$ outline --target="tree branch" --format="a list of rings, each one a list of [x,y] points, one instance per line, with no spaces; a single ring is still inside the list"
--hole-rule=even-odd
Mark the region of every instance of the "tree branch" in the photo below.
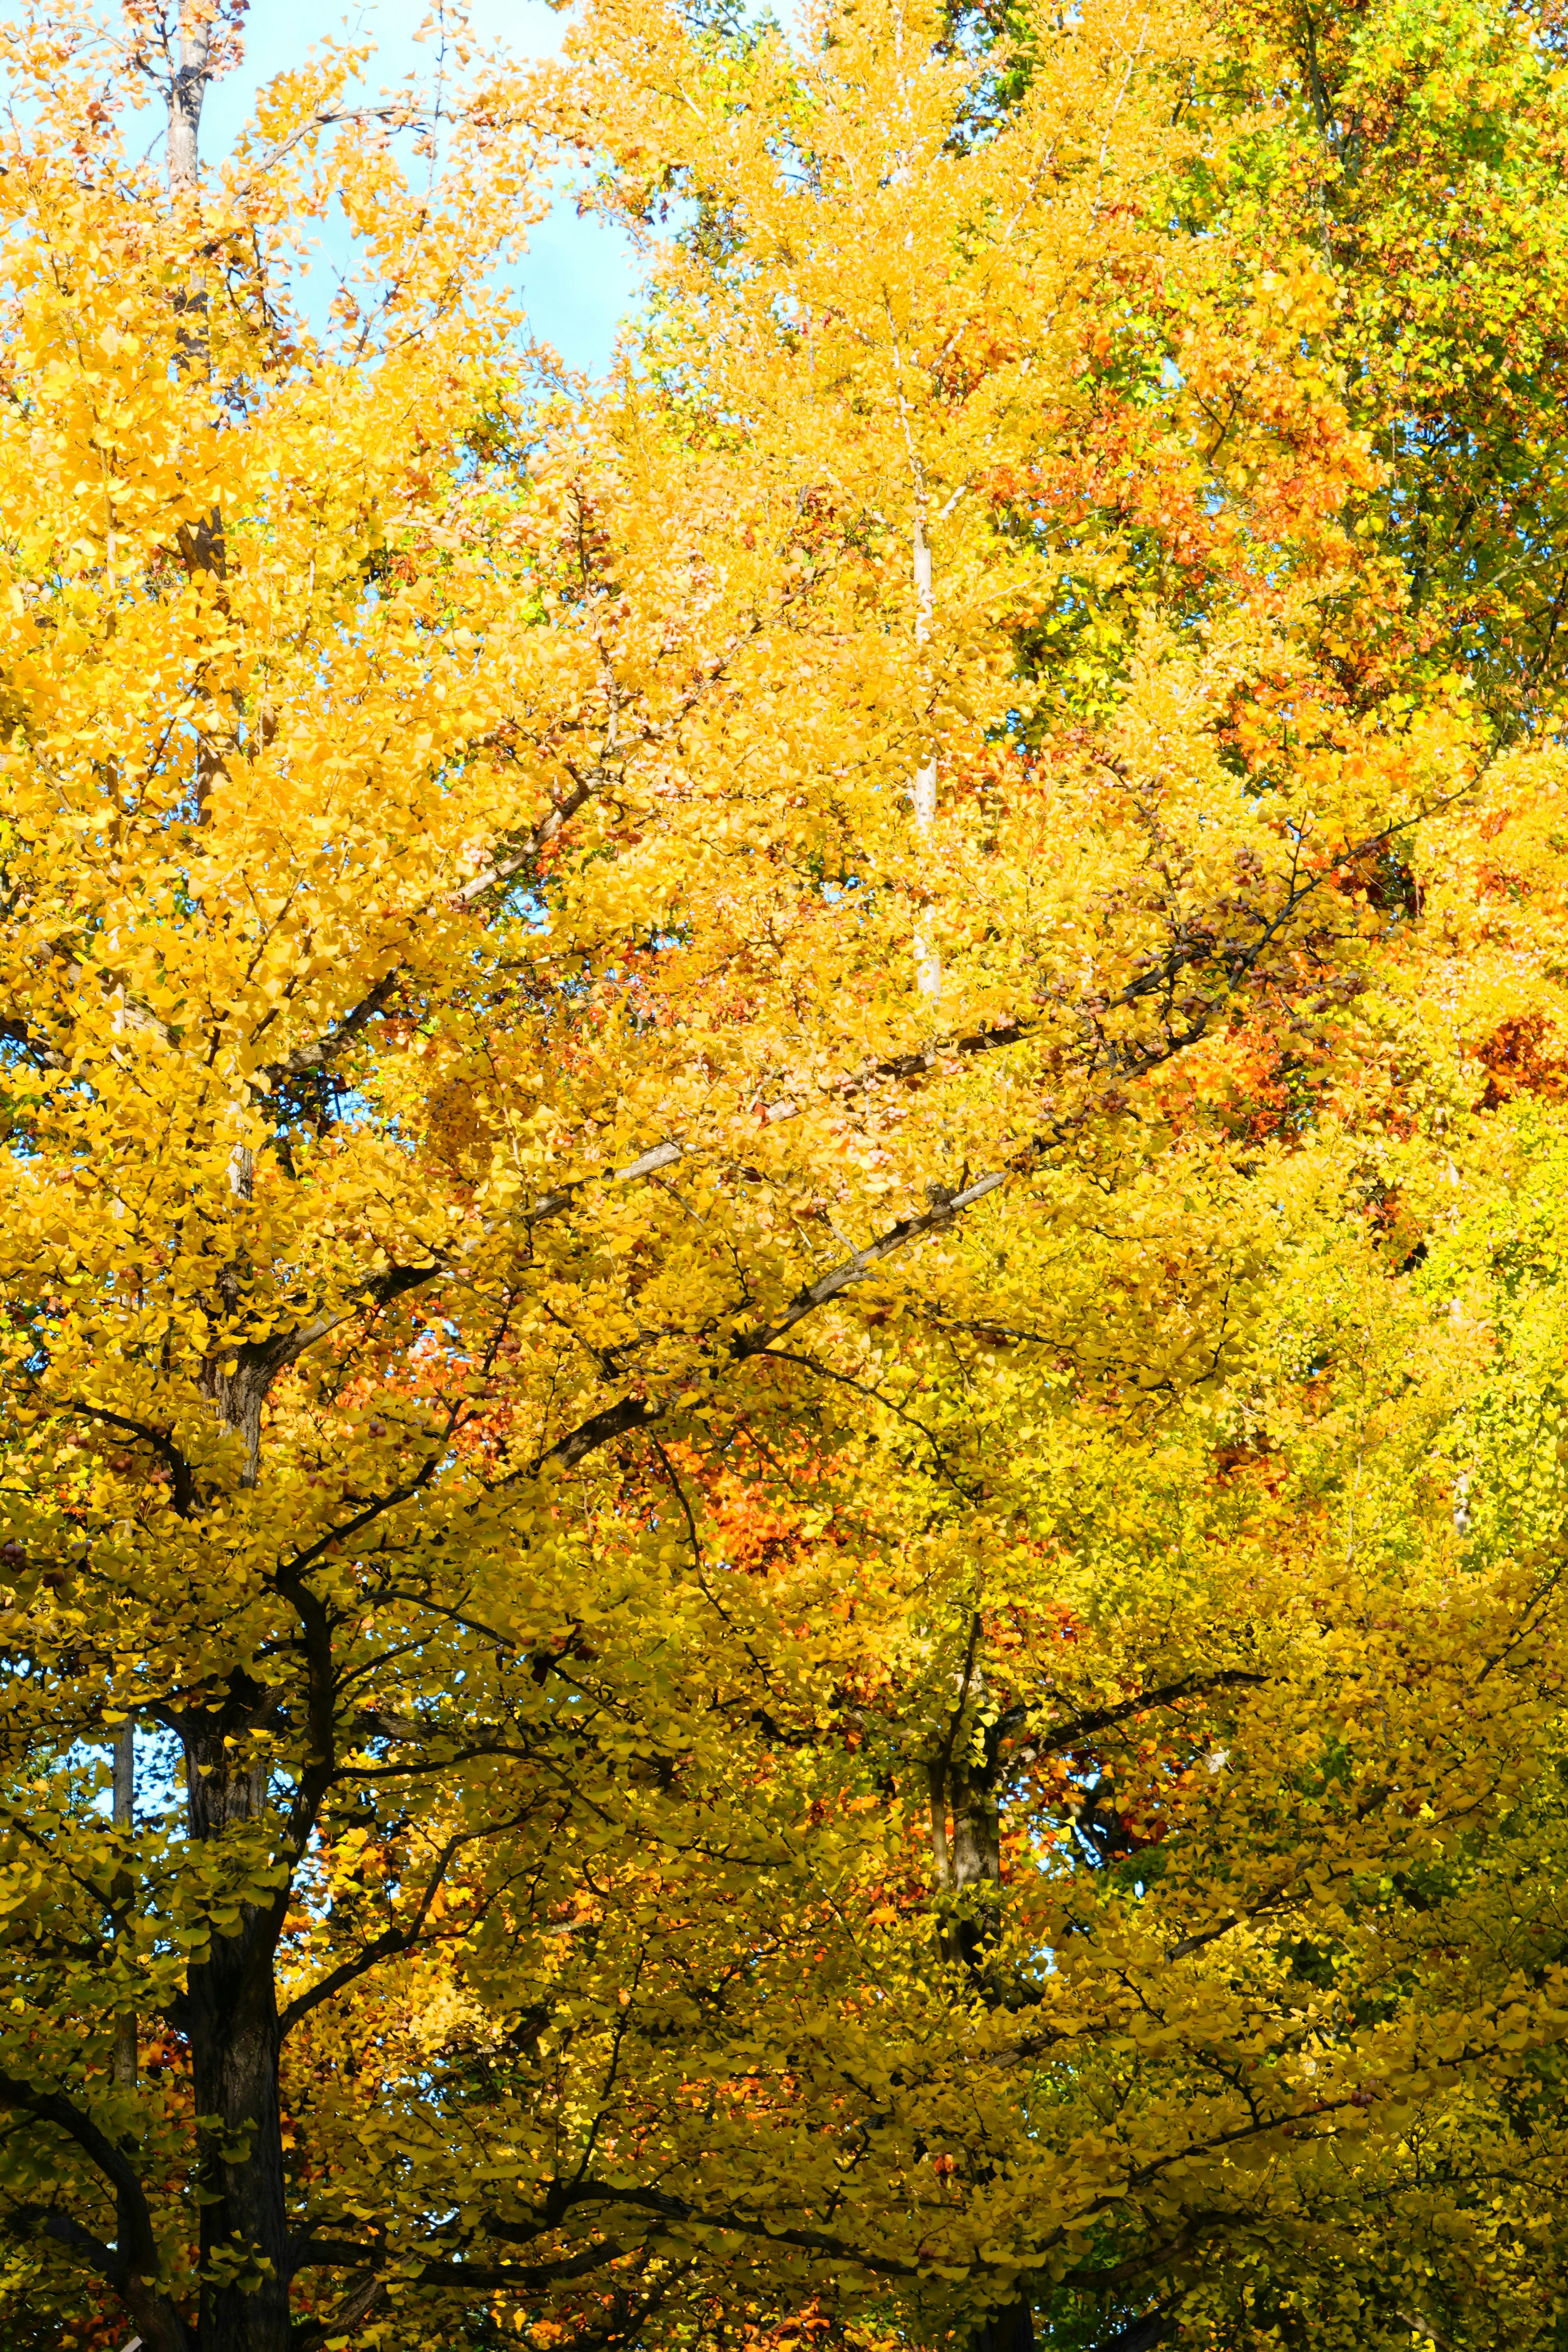
[[[1209,1675],[1194,1675],[1110,1706],[1085,1713],[1043,1733],[1030,1731],[1031,1744],[1049,1754],[1069,1750],[1101,1731],[1111,1728],[1154,1707],[1174,1705],[1186,1698],[1217,1689],[1262,1686],[1268,1678],[1264,1673],[1235,1667]]]
[[[42,2091],[9,2074],[0,2073],[0,2107],[52,2125],[74,2143],[111,2186],[132,2224],[132,2243],[119,2248],[112,2259],[124,2266],[125,2273],[156,2273],[158,2257],[149,2207],[141,2184],[127,2158],[85,2114],[60,2093]]]

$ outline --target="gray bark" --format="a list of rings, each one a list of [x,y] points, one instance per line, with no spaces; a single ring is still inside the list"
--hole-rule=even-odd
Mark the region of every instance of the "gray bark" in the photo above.
[[[168,147],[169,183],[172,193],[195,188],[198,170],[198,137],[201,112],[210,69],[212,30],[210,19],[192,27],[183,9],[180,30],[176,40],[169,91]]]

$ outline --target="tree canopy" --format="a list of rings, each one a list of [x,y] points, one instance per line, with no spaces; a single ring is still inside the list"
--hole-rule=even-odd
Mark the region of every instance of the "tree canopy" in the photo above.
[[[555,59],[521,64],[437,20],[430,78],[365,99],[363,51],[327,44],[269,85],[231,155],[202,154],[203,94],[239,52],[242,10],[43,7],[0,28],[0,2346],[208,2352],[918,2344],[970,2352],[1561,2347],[1568,2323],[1568,1795],[1563,1720],[1568,1183],[1564,68],[1555,11],[1447,0],[1307,11],[822,1],[794,18],[584,0]],[[529,337],[527,237],[565,168],[646,257],[647,292],[601,384]]]

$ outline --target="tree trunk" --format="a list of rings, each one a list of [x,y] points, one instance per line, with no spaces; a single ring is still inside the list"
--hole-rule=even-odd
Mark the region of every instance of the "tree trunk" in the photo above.
[[[994,1941],[998,1923],[995,1909],[1002,1880],[999,1817],[994,1770],[933,1761],[929,1768],[931,1841],[938,1886],[943,1894],[963,1897],[970,1888],[995,1889],[999,1892],[982,1906],[954,1906],[945,1917],[940,1932],[944,1956],[978,1972],[985,1947]]]
[[[279,2090],[280,2040],[273,1973],[274,1923],[269,1912],[242,1904],[239,1927],[228,1937],[215,1936],[206,1957],[191,1967],[183,2016],[189,2035],[197,2117],[203,2119],[201,2245],[203,2280],[199,2339],[203,2352],[287,2352],[289,2332],[285,2182]],[[237,1769],[226,1740],[237,1727],[226,1708],[184,1726],[191,1834],[208,1849],[262,1818],[266,1806],[267,1767]]]
[[[929,638],[932,602],[932,575],[931,550],[926,531],[923,505],[917,505],[913,539],[913,575],[916,595],[916,644],[922,646]],[[911,785],[915,826],[923,851],[928,851],[937,807],[937,768],[934,755],[916,772]],[[941,959],[922,924],[916,936],[917,981],[921,993],[935,999],[942,992]]]
[[[210,70],[212,22],[199,8],[183,7],[173,73],[169,89],[168,121],[168,169],[171,192],[193,188],[196,180],[200,116]]]
[[[970,2335],[970,2352],[1035,2352],[1035,2338],[1031,2301],[1026,2294],[994,2313]]]
[[[286,2196],[279,2104],[280,2040],[273,1969],[277,1921],[269,1909],[242,1903],[237,1929],[214,1937],[205,1957],[191,1966],[180,2018],[189,2040],[202,2153],[200,2352],[287,2352],[289,2334]],[[268,1774],[266,1766],[236,1766],[250,1730],[265,1712],[265,1695],[235,1679],[226,1706],[188,1714],[182,1722],[191,1840],[221,1864],[222,1843],[265,1818]],[[190,200],[196,191],[201,113],[212,64],[213,24],[207,10],[183,0],[168,89],[168,172],[172,197]],[[244,1444],[241,1486],[253,1489],[258,1475],[262,1382],[248,1361],[233,1376],[221,1351],[206,1367],[204,1386],[219,1419]],[[223,580],[226,570],[222,519],[216,512],[180,536],[187,571]],[[251,1198],[250,1153],[237,1144],[229,1185],[237,1204]],[[213,762],[204,743],[197,792],[205,814]],[[186,356],[195,353],[203,337],[193,331]]]
[[[135,1746],[134,1719],[129,1717],[117,1729],[112,1753],[112,1821],[116,1832],[129,1841],[135,1832]],[[115,2084],[130,2097],[135,2093],[138,2069],[138,2023],[134,2009],[121,2013],[115,2021],[113,2068]],[[122,2252],[131,2244],[136,2221],[128,2197],[122,2189],[117,2196],[117,2242]],[[128,1936],[131,1927],[130,1900],[117,1906],[115,1930],[117,1942]]]
[[[118,1727],[113,1747],[111,1819],[116,1831],[129,1839],[134,1832],[135,1775],[134,1720],[129,1717]],[[133,2010],[118,2017],[115,2029],[114,2077],[120,2087],[133,2092],[137,2082],[137,2020]],[[117,1920],[117,1933],[123,1936],[131,1927],[128,1916]]]
[[[959,1899],[943,1909],[937,1933],[943,1958],[963,1968],[991,1999],[995,1995],[987,1967],[987,1949],[995,1943],[999,1932],[1002,1868],[996,1767],[990,1742],[984,1761],[958,1763],[949,1756],[932,1759],[928,1768],[931,1843],[937,1885],[943,1895]],[[1026,2287],[1013,2302],[995,2310],[968,2334],[968,2352],[1035,2352],[1032,2301]],[[978,1903],[969,1890],[984,1890]]]

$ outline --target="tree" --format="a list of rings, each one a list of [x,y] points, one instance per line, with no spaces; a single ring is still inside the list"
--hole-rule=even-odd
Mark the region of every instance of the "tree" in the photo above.
[[[1401,1186],[1366,1187],[1400,1116],[1385,1049],[1408,977],[1402,861],[1485,763],[1486,731],[1449,688],[1348,694],[1323,646],[1348,575],[1389,600],[1344,522],[1377,476],[1333,382],[1317,229],[1279,231],[1262,283],[1243,231],[1190,218],[1217,142],[1214,45],[1187,22],[1094,11],[1003,45],[882,6],[821,16],[795,45],[628,9],[593,19],[589,61],[356,110],[345,56],[274,84],[232,163],[202,177],[195,141],[217,19],[119,45],[58,16],[10,37],[5,836],[6,1790],[1,2164],[16,2290],[33,2306],[124,2315],[154,2352],[269,2352],[341,2341],[613,2341],[810,2306],[825,2322],[1011,2335],[1131,2324],[1393,2335],[1471,2188],[1406,2177],[1411,2114],[1508,2153],[1517,2085],[1561,2035],[1557,1964],[1466,1972],[1528,1832],[1472,1843],[1500,1786],[1544,1816],[1556,1690],[1555,1568],[1504,1537],[1464,1560],[1441,1444],[1488,1343],[1396,1271],[1442,1162],[1412,1145]],[[539,195],[544,131],[588,143],[630,215],[680,203],[642,346],[602,397],[568,404],[525,359],[497,267]],[[296,279],[300,243],[338,205],[364,264],[313,324]],[[172,189],[126,162],[118,117],[141,72],[165,85]],[[107,1743],[140,1727],[136,1821],[105,1815]],[[1417,1361],[1392,1427],[1381,1388]]]
[[[1562,194],[1549,159],[1560,151],[1564,121],[1557,74],[1563,31],[1554,10],[1478,8],[1452,16],[1430,10],[1245,12],[1237,18],[1234,89],[1254,127],[1247,163],[1220,200],[1224,215],[1305,231],[1315,221],[1323,267],[1336,289],[1331,339],[1352,415],[1379,458],[1376,480],[1351,520],[1384,580],[1394,586],[1400,623],[1375,652],[1353,597],[1340,620],[1342,663],[1384,674],[1391,663],[1417,679],[1453,670],[1471,681],[1498,742],[1524,742],[1552,725],[1562,696],[1562,447],[1556,426],[1563,375]]]

